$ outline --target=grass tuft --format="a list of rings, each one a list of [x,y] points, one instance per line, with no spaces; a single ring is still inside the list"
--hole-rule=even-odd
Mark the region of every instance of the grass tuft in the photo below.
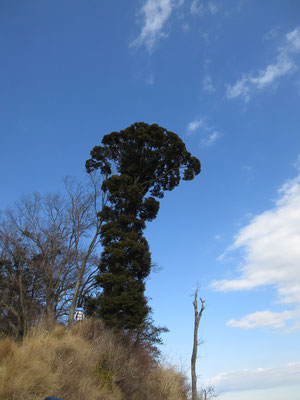
[[[186,400],[189,390],[184,375],[171,367],[163,367],[153,360],[144,350],[124,341],[103,326],[101,321],[90,319],[76,325],[69,330],[61,324],[52,325],[46,324],[41,324],[30,331],[21,344],[9,338],[0,338],[0,400],[40,400],[48,396],[59,397],[66,400]]]

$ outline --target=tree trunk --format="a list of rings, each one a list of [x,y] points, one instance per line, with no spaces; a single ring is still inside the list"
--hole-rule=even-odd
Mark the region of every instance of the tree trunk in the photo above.
[[[75,311],[76,305],[78,298],[79,289],[81,284],[82,278],[80,275],[79,278],[77,280],[74,291],[70,308],[69,312],[68,321],[68,327],[71,327],[73,323],[73,319]]]
[[[194,302],[193,302],[195,313],[194,334],[194,338],[192,355],[191,360],[191,366],[192,388],[192,400],[198,400],[197,389],[197,385],[196,364],[197,357],[198,341],[198,329],[201,317],[203,312],[205,308],[204,306],[204,302],[205,301],[200,298],[201,304],[201,309],[198,313],[197,302],[198,289],[196,289],[195,293]]]
[[[191,365],[192,385],[192,400],[197,400],[197,385],[196,366],[197,355],[198,337],[198,332],[199,320],[198,322],[196,317],[195,319],[194,330],[194,339],[192,356],[191,361]]]
[[[26,336],[27,332],[27,311],[25,306],[24,297],[24,292],[22,278],[23,280],[23,269],[19,276],[19,296],[21,308],[22,311],[21,312],[22,328],[19,328],[19,335]]]

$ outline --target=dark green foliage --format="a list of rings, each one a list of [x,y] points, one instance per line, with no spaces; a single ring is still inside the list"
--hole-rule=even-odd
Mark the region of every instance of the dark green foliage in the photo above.
[[[144,294],[145,286],[144,282],[150,272],[151,266],[151,257],[147,240],[142,236],[146,221],[151,221],[156,218],[159,208],[159,201],[155,199],[164,197],[164,191],[174,189],[182,180],[192,180],[194,176],[200,173],[200,162],[187,151],[185,145],[177,135],[155,124],[136,123],[119,132],[113,132],[103,137],[102,146],[96,146],[91,152],[91,158],[86,163],[87,173],[99,168],[106,178],[103,183],[102,190],[109,195],[109,205],[103,208],[99,216],[103,222],[101,233],[101,242],[104,248],[99,267],[99,273],[96,279],[98,284],[102,289],[100,296],[89,303],[89,309],[102,318],[110,325],[122,329],[136,329],[144,324],[150,311]]]

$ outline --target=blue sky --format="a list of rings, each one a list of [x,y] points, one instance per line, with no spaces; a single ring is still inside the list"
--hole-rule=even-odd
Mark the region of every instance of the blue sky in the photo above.
[[[70,175],[83,179],[85,162],[93,146],[99,144],[103,135],[126,127],[136,121],[156,123],[180,135],[189,150],[201,160],[203,170],[193,182],[184,182],[162,200],[158,218],[145,230],[154,261],[164,269],[149,278],[147,289],[156,322],[169,327],[163,350],[167,358],[180,365],[189,373],[193,326],[192,294],[198,284],[207,305],[198,332],[203,339],[198,362],[199,383],[210,382],[222,393],[223,400],[267,400],[300,399],[300,153],[300,4],[298,0],[210,0],[141,0],[100,2],[95,0],[25,1],[5,1],[0,3],[0,108],[1,184],[0,210],[10,206],[25,193],[55,191],[62,188],[62,176]]]

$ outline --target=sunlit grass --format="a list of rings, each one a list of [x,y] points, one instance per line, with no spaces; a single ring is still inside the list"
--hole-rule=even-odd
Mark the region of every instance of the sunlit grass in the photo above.
[[[188,388],[184,375],[172,367],[163,367],[153,361],[147,352],[122,341],[110,331],[104,328],[101,322],[90,319],[74,326],[71,330],[67,330],[63,325],[55,325],[50,331],[42,324],[32,330],[22,342],[18,343],[9,338],[0,338],[0,400],[41,400],[47,396],[60,397],[65,400],[167,400],[182,400],[187,399]]]

